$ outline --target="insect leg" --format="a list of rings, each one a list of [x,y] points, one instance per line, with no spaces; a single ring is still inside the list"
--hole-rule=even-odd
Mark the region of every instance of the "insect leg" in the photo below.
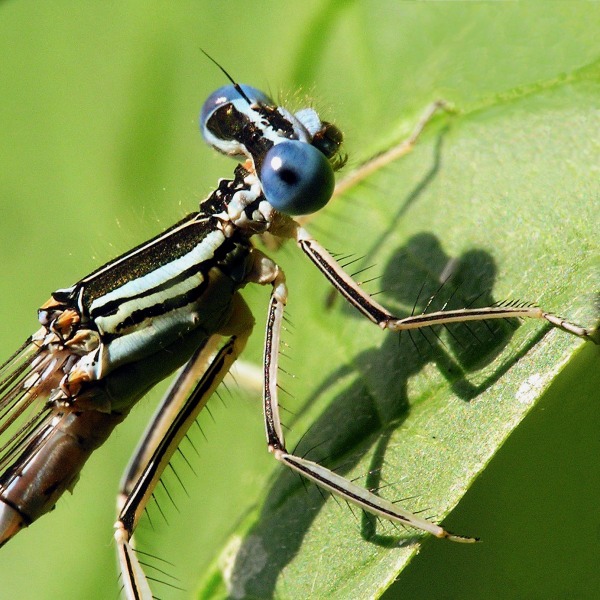
[[[128,600],[136,599],[151,600],[153,596],[141,566],[136,556],[131,540],[138,522],[163,472],[182,439],[242,351],[251,332],[254,321],[249,309],[239,294],[235,294],[233,316],[222,335],[232,335],[214,355],[220,335],[211,336],[207,342],[201,345],[182,369],[157,410],[123,478],[118,503],[119,516],[115,526],[115,536],[124,592]]]
[[[279,416],[277,378],[279,344],[285,304],[287,299],[287,293],[283,273],[279,270],[273,282],[273,290],[268,309],[264,354],[264,394],[263,401],[266,433],[269,451],[273,453],[276,459],[316,484],[366,511],[392,521],[429,532],[437,537],[462,542],[475,542],[475,538],[463,537],[452,534],[440,526],[411,513],[361,487],[332,471],[314,462],[287,452]]]
[[[392,331],[400,331],[474,320],[517,318],[533,318],[542,319],[554,326],[589,341],[600,343],[600,330],[581,327],[548,312],[539,307],[518,303],[479,308],[440,311],[400,318],[394,316],[365,292],[359,286],[341,267],[329,253],[300,226],[295,231],[295,240],[303,251],[346,300],[380,328]]]
[[[428,105],[419,119],[408,138],[395,145],[388,150],[375,156],[366,162],[362,164],[337,183],[334,192],[334,198],[342,194],[376,171],[411,152],[426,126],[436,114],[441,110],[451,111],[446,102],[442,100],[438,100]]]
[[[336,183],[332,198],[337,198],[375,172],[383,168],[390,163],[403,157],[411,152],[427,125],[437,113],[443,110],[451,112],[451,108],[444,100],[438,100],[428,105],[421,116],[408,137],[384,152],[373,157],[360,165]],[[295,220],[304,226],[311,222],[317,212],[299,217]],[[267,236],[263,236],[267,241],[267,247],[274,249],[278,247],[281,242]]]

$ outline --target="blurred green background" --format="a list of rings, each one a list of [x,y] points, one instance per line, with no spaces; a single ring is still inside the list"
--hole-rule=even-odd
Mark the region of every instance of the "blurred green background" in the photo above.
[[[197,115],[204,97],[223,83],[223,76],[199,51],[205,48],[238,79],[299,105],[306,96],[344,131],[353,164],[405,132],[426,104],[441,96],[467,111],[517,87],[544,85],[594,63],[600,58],[600,6],[589,3],[518,4],[358,2],[246,3],[128,1],[99,3],[64,1],[0,3],[0,184],[2,356],[8,356],[36,326],[35,311],[52,290],[69,285],[100,264],[160,230],[193,209],[221,177],[228,177],[233,165],[204,147],[197,130]],[[571,598],[600,597],[600,523],[596,500],[600,491],[597,390],[585,382],[598,363],[598,353],[587,347],[569,372],[569,384],[560,383],[504,447],[452,516],[454,529],[485,535],[485,543],[474,549],[429,542],[387,597],[438,598]],[[112,536],[115,494],[120,475],[157,399],[158,392],[144,402],[88,464],[73,496],[63,498],[55,510],[0,551],[1,598],[115,598],[118,592]],[[273,467],[264,447],[259,402],[224,398],[228,408],[212,403],[215,420],[201,420],[208,442],[196,434],[198,477],[187,477],[191,500],[180,494],[180,515],[171,509],[168,526],[157,522],[155,532],[144,532],[162,557],[175,563],[185,593],[160,589],[160,598],[189,597],[249,500],[255,500]],[[260,362],[260,323],[247,356]],[[265,305],[265,292],[249,290],[249,298],[258,311]],[[573,380],[581,386],[577,406],[563,404],[566,393],[577,393]],[[565,232],[570,244],[578,244],[577,232]],[[597,141],[598,122],[590,124],[590,136]]]

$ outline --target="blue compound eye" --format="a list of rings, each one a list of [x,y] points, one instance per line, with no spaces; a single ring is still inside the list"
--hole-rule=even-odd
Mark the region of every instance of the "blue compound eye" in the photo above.
[[[260,177],[265,197],[276,210],[289,215],[300,215],[315,212],[324,206],[332,196],[335,182],[333,170],[327,158],[317,149],[309,144],[295,140],[286,140],[272,147],[267,153],[261,168]]]
[[[207,121],[217,108],[228,103],[235,102],[239,110],[242,110],[249,105],[233,85],[226,85],[218,89],[209,96],[202,106],[199,122],[200,128],[203,134],[204,134]],[[253,87],[244,84],[240,86],[252,104],[257,102],[270,105],[274,104],[272,100],[265,94],[261,91]]]

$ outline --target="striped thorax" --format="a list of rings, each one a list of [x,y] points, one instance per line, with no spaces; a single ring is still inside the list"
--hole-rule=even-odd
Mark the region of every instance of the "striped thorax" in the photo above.
[[[235,293],[249,281],[259,281],[264,267],[249,238],[267,231],[288,237],[296,224],[284,214],[287,208],[282,197],[286,190],[297,190],[289,213],[315,211],[313,188],[325,179],[331,184],[318,194],[321,205],[328,200],[333,189],[333,172],[329,159],[337,153],[342,137],[330,124],[322,124],[310,108],[295,116],[274,104],[267,96],[247,86],[228,86],[217,91],[205,103],[201,116],[201,129],[208,142],[221,152],[244,160],[235,170],[233,179],[221,180],[216,190],[200,204],[199,211],[188,216],[164,232],[105,265],[68,288],[58,289],[39,311],[40,328],[17,357],[19,374],[3,382],[8,394],[4,401],[9,414],[0,431],[16,432],[3,450],[0,466],[6,470],[0,481],[0,505],[9,508],[3,541],[53,507],[63,490],[71,488],[90,451],[102,443],[133,406],[152,386],[185,363],[212,336],[226,329],[233,317]],[[289,145],[307,146],[309,155],[317,154],[317,176],[303,167],[298,171],[288,160]],[[61,469],[50,471],[42,484],[54,490],[49,496],[32,491],[32,479],[47,471],[50,461],[62,463]],[[31,404],[45,400],[44,410],[23,423],[22,406]],[[52,452],[43,447],[40,436],[55,441]]]

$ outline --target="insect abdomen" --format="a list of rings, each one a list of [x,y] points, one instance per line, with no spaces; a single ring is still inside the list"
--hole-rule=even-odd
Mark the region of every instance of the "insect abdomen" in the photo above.
[[[50,412],[39,426],[36,433],[15,463],[5,471],[0,480],[0,547],[20,530],[54,508],[56,501],[67,490],[72,490],[78,479],[79,473],[92,452],[106,440],[116,425],[124,419],[127,414],[105,413],[93,410],[78,411],[70,408],[58,408]]]

